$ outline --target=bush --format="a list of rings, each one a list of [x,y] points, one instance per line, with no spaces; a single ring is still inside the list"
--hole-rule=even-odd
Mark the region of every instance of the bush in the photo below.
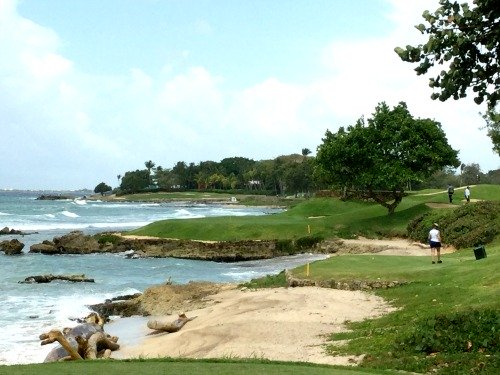
[[[276,250],[283,253],[292,254],[294,253],[294,247],[292,241],[293,240],[277,240],[276,243]]]
[[[428,232],[432,226],[432,222],[439,222],[442,236],[445,243],[450,244],[457,248],[471,247],[491,242],[499,234],[500,222],[500,202],[484,201],[485,202],[472,203],[464,205],[453,210],[435,210],[419,216],[414,219],[408,224],[407,229],[408,237],[414,240],[422,242],[427,242]]]
[[[119,243],[121,240],[122,239],[118,236],[110,233],[100,233],[102,234],[97,234],[95,237],[97,240],[99,244],[104,244],[108,243],[115,244]]]
[[[444,315],[437,315],[433,318],[417,323],[413,331],[407,336],[396,339],[395,347],[399,350],[414,352],[422,352],[427,354],[440,352],[449,353],[477,352],[484,353],[498,353],[500,345],[500,315],[496,310],[490,309],[484,310],[474,310],[466,312],[460,312],[450,316]]]
[[[321,236],[317,235],[313,236],[310,236],[302,237],[296,240],[295,243],[295,247],[300,250],[309,249],[311,248],[318,243],[324,240],[325,239]]]

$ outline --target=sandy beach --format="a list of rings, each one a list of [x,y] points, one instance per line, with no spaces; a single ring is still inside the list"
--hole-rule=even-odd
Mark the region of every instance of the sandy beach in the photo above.
[[[344,321],[357,321],[382,315],[393,310],[391,306],[380,298],[365,292],[355,291],[345,291],[315,287],[262,289],[258,290],[241,290],[236,287],[208,297],[212,301],[208,307],[186,312],[187,317],[197,317],[188,323],[179,332],[148,335],[154,331],[147,328],[146,324],[149,318],[139,317],[120,319],[106,326],[106,331],[119,336],[120,349],[111,356],[118,359],[135,358],[175,357],[188,358],[257,358],[288,361],[300,361],[324,364],[355,364],[359,359],[355,357],[336,357],[325,354],[324,346],[328,334],[345,330]],[[161,317],[167,321],[176,320],[176,315]]]
[[[334,356],[324,353],[328,335],[335,332],[345,331],[345,321],[358,321],[383,315],[395,310],[388,302],[368,292],[339,290],[316,287],[280,288],[252,290],[248,289],[239,289],[235,284],[217,293],[204,297],[205,307],[186,311],[187,317],[197,317],[188,323],[178,332],[154,334],[146,325],[149,317],[139,317],[120,319],[107,325],[106,331],[119,336],[121,348],[111,356],[118,359],[137,358],[176,357],[185,358],[259,358],[272,360],[299,361],[323,364],[354,365],[362,358],[347,356]],[[424,245],[403,240],[387,240],[383,241],[360,239],[347,241],[352,245],[367,246],[372,254],[374,248],[378,250],[375,254],[384,255],[394,255],[429,256],[429,249]],[[176,314],[152,318],[164,319],[169,322],[176,320]]]

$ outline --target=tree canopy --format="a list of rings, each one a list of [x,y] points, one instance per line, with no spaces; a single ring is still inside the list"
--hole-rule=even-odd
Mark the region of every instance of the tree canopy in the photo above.
[[[134,193],[142,191],[148,188],[150,184],[150,174],[149,170],[145,169],[146,170],[139,170],[126,172],[122,178],[120,188],[123,192],[128,193]]]
[[[426,74],[435,65],[441,65],[445,68],[429,80],[429,87],[439,90],[431,95],[431,99],[437,99],[444,101],[452,97],[456,99],[465,97],[467,88],[472,88],[475,94],[474,101],[479,104],[486,100],[489,111],[494,110],[500,98],[500,68],[499,64],[500,44],[500,6],[498,0],[473,0],[474,6],[470,8],[467,3],[459,5],[457,1],[440,0],[440,6],[433,14],[427,10],[422,15],[427,24],[420,24],[415,27],[422,33],[429,36],[427,43],[416,46],[396,47],[395,51],[403,61],[419,63],[415,70],[418,75]]]
[[[100,182],[94,189],[94,193],[99,193],[102,195],[106,192],[111,191],[112,189],[112,187],[103,182]]]
[[[446,166],[459,166],[458,151],[451,148],[439,123],[433,120],[414,118],[409,112],[405,103],[401,102],[391,110],[385,103],[380,103],[376,108],[372,118],[365,120],[361,117],[354,126],[340,127],[337,133],[327,132],[322,144],[318,146],[316,160],[316,174],[336,188],[344,191],[344,197],[355,196],[373,199],[388,209],[389,214],[393,213],[403,197],[407,184],[412,181],[420,181]]]

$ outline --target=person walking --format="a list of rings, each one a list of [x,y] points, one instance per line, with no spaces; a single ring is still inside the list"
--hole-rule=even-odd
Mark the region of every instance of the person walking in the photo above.
[[[439,226],[437,223],[433,223],[432,229],[429,231],[429,235],[428,236],[431,252],[432,265],[433,264],[435,264],[437,259],[437,263],[442,263],[440,254],[441,244],[441,236],[439,228]]]
[[[464,191],[464,195],[467,203],[471,202],[470,201],[470,189],[468,185]]]
[[[449,203],[451,204],[453,200],[454,189],[452,185],[448,185],[448,189],[447,190],[449,199]]]

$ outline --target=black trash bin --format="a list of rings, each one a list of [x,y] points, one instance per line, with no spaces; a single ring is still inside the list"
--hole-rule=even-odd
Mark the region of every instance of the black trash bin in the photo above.
[[[476,260],[482,259],[487,257],[485,247],[483,246],[476,246],[474,249],[474,253]]]

